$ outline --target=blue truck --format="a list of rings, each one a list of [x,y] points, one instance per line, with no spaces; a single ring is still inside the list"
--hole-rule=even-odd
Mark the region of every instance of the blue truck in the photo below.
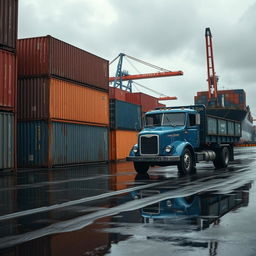
[[[139,173],[146,173],[150,166],[162,166],[177,165],[179,173],[183,175],[187,173],[191,174],[196,171],[196,163],[203,161],[212,161],[216,169],[228,167],[229,161],[234,160],[234,143],[238,142],[241,136],[241,123],[237,121],[214,116],[208,114],[205,105],[193,105],[191,106],[182,106],[176,107],[158,108],[145,114],[144,129],[138,134],[138,143],[133,146],[126,161],[133,161],[135,170]]]

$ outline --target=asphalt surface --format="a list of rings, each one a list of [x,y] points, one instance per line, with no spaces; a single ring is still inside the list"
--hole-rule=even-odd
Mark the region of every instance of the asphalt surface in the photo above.
[[[0,255],[10,256],[17,255],[45,255],[49,256],[58,255],[77,255],[97,256],[104,255],[115,256],[130,255],[134,256],[169,255],[214,255],[251,256],[256,255],[256,190],[254,181],[256,180],[256,147],[235,149],[235,160],[225,169],[215,170],[211,162],[198,164],[196,174],[179,177],[177,173],[176,167],[159,167],[151,168],[147,175],[136,175],[131,163],[125,162],[106,165],[102,164],[96,165],[45,170],[22,171],[15,174],[5,174],[0,176]]]

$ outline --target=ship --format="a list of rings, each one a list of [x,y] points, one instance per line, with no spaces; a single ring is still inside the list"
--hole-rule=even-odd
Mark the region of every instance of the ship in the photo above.
[[[253,124],[253,118],[250,109],[250,107],[246,105],[246,92],[242,89],[238,89],[234,90],[218,90],[217,102],[213,102],[209,101],[208,95],[208,91],[203,91],[197,92],[197,94],[194,98],[194,104],[203,104],[206,106],[208,114],[225,118],[232,120],[235,120],[241,122],[242,132],[241,136],[240,143],[246,143],[250,142],[255,141],[255,127]]]

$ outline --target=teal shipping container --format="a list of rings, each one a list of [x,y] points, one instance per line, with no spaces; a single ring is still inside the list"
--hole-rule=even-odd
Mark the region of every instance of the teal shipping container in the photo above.
[[[18,167],[48,167],[80,164],[94,162],[104,162],[108,161],[108,128],[104,127],[92,126],[75,123],[57,122],[35,121],[31,121],[27,122],[18,122]]]
[[[141,130],[142,127],[141,122],[141,106],[139,105],[126,102],[113,99],[111,99],[110,102],[110,128],[113,129],[117,129],[132,130],[137,131]]]
[[[14,114],[9,112],[0,112],[0,170],[3,169],[10,169],[14,168],[14,156],[15,152],[14,137],[15,122],[14,118]]]

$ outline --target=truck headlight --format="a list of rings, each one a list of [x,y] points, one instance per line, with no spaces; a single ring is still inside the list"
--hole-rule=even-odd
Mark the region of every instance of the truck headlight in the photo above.
[[[165,151],[168,153],[170,153],[172,149],[172,146],[171,145],[167,145],[165,148]]]
[[[134,153],[137,153],[138,151],[138,145],[136,143],[133,147],[133,149],[132,149]]]
[[[167,207],[172,207],[172,201],[171,200],[167,200],[166,203]]]

